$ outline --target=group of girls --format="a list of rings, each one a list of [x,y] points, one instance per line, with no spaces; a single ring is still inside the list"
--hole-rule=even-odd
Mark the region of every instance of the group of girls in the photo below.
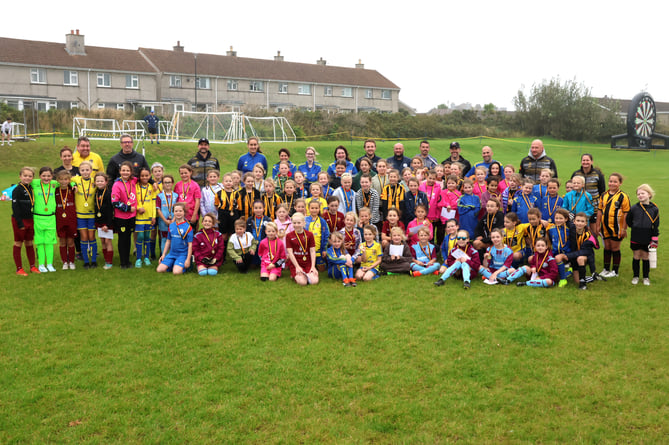
[[[541,173],[538,185],[518,176],[512,166],[493,162],[489,168],[476,167],[472,178],[462,178],[462,165],[454,163],[423,169],[419,159],[402,172],[388,168],[386,160],[378,160],[374,170],[369,162],[361,162],[360,171],[353,171],[346,152],[339,149],[330,175],[316,169],[315,150],[309,146],[307,168],[299,169],[289,161],[287,149],[273,171],[275,178],[268,178],[261,163],[248,173],[208,171],[207,184],[201,188],[191,179],[192,169],[186,164],[179,167],[179,181],[165,174],[159,162],[133,176],[133,165],[126,163],[120,166],[120,177],[111,185],[106,175],[83,161],[75,178],[62,171],[55,178],[49,166],[41,168],[37,179],[32,169],[22,168],[13,196],[14,257],[18,275],[28,275],[22,265],[21,246],[25,245],[31,272],[55,271],[52,248],[58,241],[63,269],[74,269],[74,236],[79,235],[84,268],[97,267],[97,238],[101,239],[105,270],[112,267],[114,232],[118,237],[118,254],[121,268],[131,268],[130,255],[134,238],[137,268],[152,265],[157,242],[161,251],[157,271],[181,273],[193,264],[200,275],[215,275],[228,256],[243,274],[254,266],[260,267],[262,280],[276,280],[286,266],[299,284],[313,284],[321,270],[352,288],[360,280],[373,280],[384,274],[439,275],[438,286],[454,275],[461,276],[466,289],[477,273],[490,284],[511,282],[526,274],[531,278],[528,285],[565,285],[570,265],[581,288],[595,276],[607,278],[619,276],[621,243],[630,227],[635,285],[643,272],[643,284],[649,284],[649,249],[657,245],[659,217],[652,190],[646,183],[637,189],[638,204],[632,207],[621,187],[624,178],[615,172],[609,176],[608,190],[601,190],[601,172],[593,169],[591,155],[583,155],[582,167],[566,185],[567,195],[558,196],[560,182],[547,170]],[[600,234],[604,245],[604,271],[595,274],[594,253]],[[294,235],[296,213],[304,220],[301,224],[309,239]],[[309,266],[311,253],[306,244],[297,241],[314,242],[313,269]],[[585,265],[590,266],[592,275],[585,274]]]

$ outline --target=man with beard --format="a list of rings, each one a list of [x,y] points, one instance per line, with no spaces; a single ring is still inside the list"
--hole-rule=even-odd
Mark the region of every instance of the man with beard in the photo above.
[[[202,137],[198,142],[198,151],[193,158],[192,158],[187,162],[193,169],[192,179],[202,188],[207,184],[207,175],[209,170],[218,170],[220,173],[220,166],[217,158],[213,157],[209,149],[210,145],[208,139]]]

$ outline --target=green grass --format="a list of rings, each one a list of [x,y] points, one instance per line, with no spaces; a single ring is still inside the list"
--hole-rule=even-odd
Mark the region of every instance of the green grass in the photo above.
[[[6,257],[0,265],[3,286],[0,292],[0,443],[452,443],[664,443],[669,433],[667,358],[669,354],[664,268],[669,260],[660,238],[659,269],[651,271],[652,287],[631,286],[630,251],[624,243],[622,276],[580,292],[574,287],[544,290],[486,286],[477,281],[466,294],[456,281],[435,289],[431,278],[387,277],[349,290],[323,276],[320,286],[304,291],[285,278],[274,284],[259,282],[256,274],[238,275],[228,263],[216,278],[159,276],[152,270],[73,271],[22,278],[13,276],[10,226],[0,227]],[[622,187],[632,194],[639,183],[648,182],[659,192],[656,201],[661,209],[667,208],[667,152],[615,152],[603,146],[545,141],[563,179],[579,166],[579,154],[590,151],[604,172],[621,171],[627,178]],[[47,140],[0,149],[0,188],[10,185],[22,165],[57,164],[57,150],[72,140]],[[517,164],[527,151],[529,140],[514,142],[478,139],[462,141],[464,157],[478,159],[482,143],[491,145],[498,160]],[[160,144],[160,159],[172,170],[195,152],[194,144]],[[323,164],[329,164],[336,141],[287,144],[300,162],[306,145],[316,146]],[[229,170],[245,146],[213,145],[212,150]],[[107,161],[119,143],[94,141],[93,148]],[[447,155],[448,141],[431,143],[439,161]],[[381,156],[391,155],[393,140],[378,143]],[[262,144],[272,164],[279,144]],[[9,222],[9,203],[0,203],[0,219]],[[407,154],[417,153],[418,141],[407,141]],[[353,142],[352,157],[361,156],[361,141]],[[147,145],[149,162],[156,160],[156,146]]]

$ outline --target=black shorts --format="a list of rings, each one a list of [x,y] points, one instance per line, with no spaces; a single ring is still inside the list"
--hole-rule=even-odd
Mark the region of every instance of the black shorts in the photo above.
[[[603,237],[604,240],[611,240],[619,242],[622,241],[622,238],[614,236],[606,236],[608,237]]]
[[[11,132],[11,130],[3,130],[3,133],[7,135],[9,135]]]
[[[630,247],[632,251],[636,251],[641,250],[639,251],[649,252],[649,248],[647,244],[642,244],[635,242],[631,241],[630,243]]]
[[[148,129],[148,133],[153,135],[157,134],[157,128],[153,128],[149,127]]]

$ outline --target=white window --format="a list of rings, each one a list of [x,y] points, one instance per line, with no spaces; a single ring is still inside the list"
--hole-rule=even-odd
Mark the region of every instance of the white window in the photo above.
[[[352,90],[352,88],[350,87],[343,87],[342,90],[341,96],[344,97],[353,97]]]
[[[32,68],[30,73],[31,75],[31,83],[45,84],[46,82],[46,71],[45,69],[37,68]]]
[[[117,104],[116,108],[120,111],[124,111],[125,108],[125,104]]]
[[[64,85],[75,86],[79,85],[78,84],[78,73],[77,71],[73,71],[65,70],[64,73]]]
[[[105,104],[103,103],[98,103],[97,106],[98,109],[105,109]]]
[[[75,110],[73,109],[79,108],[79,102],[70,102],[70,110]]]
[[[137,89],[139,88],[139,84],[138,86],[139,80],[138,75],[132,75],[128,74],[130,75],[126,75],[126,88]]]
[[[311,85],[307,84],[300,84],[302,85],[298,85],[298,94],[303,95],[311,95]]]
[[[283,94],[287,94],[288,92],[288,84],[286,83],[280,83],[278,86],[278,92]]]
[[[227,80],[227,90],[230,91],[237,91],[238,89],[238,81],[236,80]]]
[[[261,81],[250,81],[249,90],[249,91],[262,92],[264,89],[264,83]]]
[[[332,96],[333,94],[333,88],[330,86],[325,86],[324,89],[324,96]]]
[[[97,73],[97,86],[100,87],[111,87],[111,75],[108,73]]]
[[[382,90],[382,99],[391,99],[391,91],[389,90]]]
[[[210,89],[210,78],[206,77],[198,77],[196,80],[196,88],[199,89]]]
[[[180,75],[171,75],[170,78],[170,87],[177,88],[181,88],[182,86],[182,79]]]
[[[371,89],[366,89],[365,92],[365,98],[368,99],[372,99],[373,97],[373,90]]]

